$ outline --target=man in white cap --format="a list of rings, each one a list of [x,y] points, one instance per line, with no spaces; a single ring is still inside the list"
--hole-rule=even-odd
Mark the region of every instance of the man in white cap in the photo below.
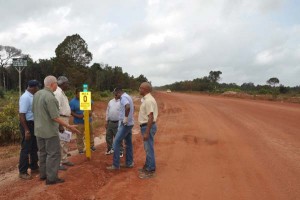
[[[59,105],[59,110],[60,118],[67,124],[69,124],[69,118],[71,115],[71,109],[70,109],[68,97],[65,94],[65,90],[66,92],[69,88],[69,82],[66,76],[59,76],[57,80],[58,87],[54,93],[55,96],[58,101]],[[70,162],[67,158],[68,150],[68,142],[61,140],[60,139],[61,153],[61,163],[59,169],[60,170],[64,170],[68,169],[63,165],[70,166],[74,166],[74,163]],[[59,127],[60,132],[64,132],[64,127],[60,126]]]

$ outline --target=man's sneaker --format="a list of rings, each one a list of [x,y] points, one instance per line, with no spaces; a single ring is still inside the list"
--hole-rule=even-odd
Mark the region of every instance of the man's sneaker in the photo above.
[[[120,156],[122,159],[123,155],[123,152],[120,152]]]
[[[65,162],[64,162],[61,164],[68,166],[74,166],[74,163],[73,163],[69,161]]]
[[[113,165],[106,167],[107,170],[113,170],[111,171],[115,170],[119,170],[120,168],[121,167],[116,167]]]
[[[93,152],[97,150],[96,149],[93,145],[91,148],[91,149]]]
[[[59,170],[66,171],[67,169],[68,168],[63,165],[60,165],[59,168]]]
[[[147,172],[143,172],[139,174],[139,178],[144,179],[153,178],[155,176],[155,172],[154,171],[152,172],[145,171]]]
[[[141,168],[137,170],[139,171],[137,172],[142,173],[147,172],[146,169],[142,168]]]
[[[28,180],[32,179],[31,175],[30,175],[27,173],[20,173],[19,176],[19,178],[26,180]]]
[[[105,154],[105,155],[109,155],[114,153],[114,150],[112,148],[111,150],[107,150]]]
[[[122,168],[133,168],[134,167],[134,163],[133,161],[130,165],[122,164],[119,166]]]
[[[47,178],[46,183],[46,185],[51,185],[59,183],[61,183],[65,182],[64,179],[57,178],[55,181],[49,181]]]
[[[84,154],[84,151],[83,150],[79,150],[79,154]]]

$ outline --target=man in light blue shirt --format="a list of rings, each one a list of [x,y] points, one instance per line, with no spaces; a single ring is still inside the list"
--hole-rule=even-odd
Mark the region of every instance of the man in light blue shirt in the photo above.
[[[35,80],[29,80],[27,89],[19,99],[19,114],[20,124],[21,142],[21,146],[19,162],[19,177],[22,179],[28,180],[32,178],[28,173],[28,168],[32,169],[31,170],[31,174],[38,171],[39,168],[38,163],[38,159],[37,150],[38,152],[36,137],[34,134],[34,120],[33,116],[32,107],[33,96],[39,89],[40,83]]]
[[[132,98],[119,87],[116,87],[113,92],[116,96],[117,99],[120,99],[120,107],[119,124],[118,131],[114,140],[113,147],[114,151],[113,160],[113,164],[106,169],[110,170],[116,170],[120,168],[120,166],[122,167],[131,168],[134,166],[133,157],[132,133],[132,130],[134,123],[133,115],[134,111],[134,107],[133,103]],[[125,140],[126,150],[126,161],[125,165],[120,165],[120,145],[123,139]]]

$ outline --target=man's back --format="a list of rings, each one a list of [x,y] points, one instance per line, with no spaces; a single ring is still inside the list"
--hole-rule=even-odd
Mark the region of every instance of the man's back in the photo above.
[[[39,137],[45,138],[49,138],[54,136],[58,136],[57,135],[56,129],[58,132],[58,123],[55,122],[51,119],[58,118],[59,116],[58,103],[53,93],[48,89],[44,89],[39,91],[34,95],[33,100],[33,110],[35,122],[35,135]]]

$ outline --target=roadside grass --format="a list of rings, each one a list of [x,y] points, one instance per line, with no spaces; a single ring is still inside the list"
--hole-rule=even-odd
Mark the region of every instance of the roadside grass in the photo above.
[[[7,146],[2,146],[0,149],[0,157],[1,161],[3,159],[7,159],[13,157],[18,156],[20,151],[20,145],[5,145]]]

